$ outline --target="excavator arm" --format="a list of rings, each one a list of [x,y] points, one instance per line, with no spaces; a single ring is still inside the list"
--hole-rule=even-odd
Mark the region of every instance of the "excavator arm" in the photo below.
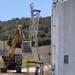
[[[16,48],[16,44],[17,44],[20,37],[23,37],[21,36],[22,34],[22,27],[23,26],[19,25],[15,35],[12,41],[11,48],[10,47],[11,54],[10,52],[11,56],[11,60],[13,60],[14,56],[15,48]]]

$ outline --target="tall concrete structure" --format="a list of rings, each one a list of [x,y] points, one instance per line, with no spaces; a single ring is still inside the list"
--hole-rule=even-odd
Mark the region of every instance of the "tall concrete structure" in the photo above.
[[[53,0],[52,13],[52,17],[51,32],[51,37],[52,35],[51,40],[52,40],[51,43],[51,49],[52,57],[51,57],[52,59],[51,64],[52,62],[51,66],[52,70],[51,68],[51,74],[54,75],[75,75],[75,0]]]

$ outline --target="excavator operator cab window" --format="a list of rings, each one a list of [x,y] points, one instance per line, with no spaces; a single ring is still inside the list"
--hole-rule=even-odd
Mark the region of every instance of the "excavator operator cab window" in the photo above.
[[[19,65],[23,64],[22,63],[22,55],[20,54],[16,54],[15,57],[15,63]]]

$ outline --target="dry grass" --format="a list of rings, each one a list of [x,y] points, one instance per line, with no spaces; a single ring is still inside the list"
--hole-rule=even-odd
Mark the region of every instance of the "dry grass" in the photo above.
[[[49,64],[51,63],[51,58],[49,57],[52,57],[48,54],[51,53],[51,49],[50,45],[44,45],[46,46],[42,46],[38,48],[39,51],[42,55],[42,57],[43,55]]]
[[[0,50],[4,49],[4,42],[2,41],[0,41]]]

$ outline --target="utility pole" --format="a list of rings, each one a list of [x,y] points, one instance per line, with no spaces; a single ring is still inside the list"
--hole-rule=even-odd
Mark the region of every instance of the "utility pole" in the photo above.
[[[38,32],[39,20],[40,12],[42,11],[38,10],[35,10],[33,4],[33,2],[30,6],[31,12],[31,23],[32,21],[31,25],[32,24],[30,28],[32,28],[29,30],[31,30],[30,34],[31,32],[31,44],[34,40],[34,45],[32,45],[32,52],[34,56],[37,60],[41,61],[41,57],[39,52],[38,49],[38,37],[37,39]],[[41,64],[40,66],[40,75],[44,75],[43,69]]]
[[[33,2],[31,5],[30,3],[31,15],[31,26],[28,28],[30,28],[30,32],[31,36],[30,34],[31,47],[32,52],[35,58],[39,61],[44,62],[44,64],[48,67],[49,73],[50,75],[50,68],[48,62],[46,60],[41,54],[38,50],[38,36],[37,38],[38,32],[39,21],[40,13],[42,11],[34,9]],[[44,70],[43,72],[44,69],[42,65],[40,65],[40,75],[44,75]],[[34,44],[32,46],[32,42],[34,42]]]
[[[35,10],[33,4],[33,2],[30,6],[31,12],[31,20],[32,24],[31,22],[32,25],[30,26],[31,30],[30,28],[31,32],[30,30],[31,36],[30,38],[31,42],[34,41],[34,46],[33,44],[32,49],[34,57],[36,57],[39,61],[40,59],[40,58],[38,50],[38,37],[37,39],[38,32],[39,20],[39,16],[41,11],[39,10]]]

